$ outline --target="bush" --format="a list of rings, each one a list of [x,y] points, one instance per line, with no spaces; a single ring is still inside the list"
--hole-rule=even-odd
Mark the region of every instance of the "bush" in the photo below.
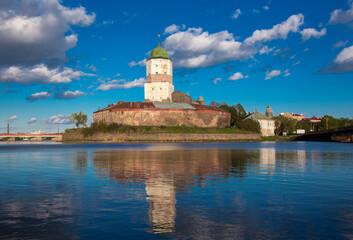
[[[235,127],[236,127],[242,130],[258,133],[261,133],[261,130],[259,122],[255,120],[250,119],[246,119],[246,120],[237,121]]]

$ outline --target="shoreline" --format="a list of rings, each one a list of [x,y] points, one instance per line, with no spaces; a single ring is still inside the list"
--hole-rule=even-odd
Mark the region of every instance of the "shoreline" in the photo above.
[[[76,132],[74,133],[65,133],[63,137],[62,143],[171,143],[214,142],[250,142],[273,141],[289,141],[292,139],[289,137],[262,137],[261,134],[256,134],[252,133],[246,134],[237,134],[197,133],[157,133],[141,134],[135,133],[131,134],[121,133],[97,133],[92,135],[86,136],[81,133]]]

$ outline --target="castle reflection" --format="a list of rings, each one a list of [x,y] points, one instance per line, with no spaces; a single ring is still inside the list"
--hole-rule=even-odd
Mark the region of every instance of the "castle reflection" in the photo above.
[[[118,150],[95,151],[94,156],[94,165],[96,173],[115,180],[123,182],[138,182],[145,183],[145,188],[149,205],[149,219],[155,233],[166,233],[174,231],[176,215],[176,192],[186,191],[186,189],[196,183],[202,186],[210,179],[215,179],[218,177],[226,178],[230,177],[237,178],[242,178],[247,176],[247,170],[250,166],[253,174],[255,168],[255,172],[263,172],[263,168],[267,168],[269,173],[274,171],[276,160],[276,153],[274,149],[247,150],[223,149],[213,149],[181,150],[174,146],[166,148],[160,147],[146,151]]]

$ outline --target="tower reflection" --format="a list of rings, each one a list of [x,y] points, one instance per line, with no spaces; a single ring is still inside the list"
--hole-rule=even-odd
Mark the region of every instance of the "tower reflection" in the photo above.
[[[237,178],[242,178],[248,175],[248,168],[252,168],[253,172],[255,167],[255,172],[262,172],[261,168],[266,167],[268,172],[272,173],[276,163],[276,153],[274,149],[249,150],[229,149],[203,149],[185,150],[172,145],[165,147],[158,146],[155,148],[152,147],[148,150],[139,151],[127,150],[107,150],[94,152],[94,167],[98,175],[122,182],[137,182],[144,183],[149,205],[149,220],[153,228],[153,233],[168,233],[174,231],[176,218],[176,192],[185,192],[191,186],[196,183],[200,186],[207,184],[207,181],[213,181],[219,177],[226,179],[230,177]]]
[[[149,206],[149,219],[153,227],[154,233],[166,233],[174,231],[176,212],[176,192],[186,187],[198,182],[202,184],[209,177],[214,177],[218,175],[227,175],[231,172],[232,164],[232,150],[209,149],[197,150],[168,150],[159,148],[155,151],[97,151],[94,155],[94,166],[98,174],[106,176],[110,178],[124,182],[144,182]]]

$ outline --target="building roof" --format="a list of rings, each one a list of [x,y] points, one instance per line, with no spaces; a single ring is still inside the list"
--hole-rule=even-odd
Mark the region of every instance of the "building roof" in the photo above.
[[[318,118],[314,116],[315,117],[309,118],[303,118],[302,121],[309,121],[316,120],[321,121],[321,118]]]
[[[172,109],[185,110],[204,111],[208,111],[227,112],[222,109],[217,107],[213,107],[204,105],[197,104],[179,103],[172,103],[152,102],[121,102],[121,103],[113,105],[109,105],[108,107],[101,109],[95,112],[95,113],[99,112],[108,111],[119,111],[121,108],[121,111],[128,109],[148,109],[159,110],[157,109],[163,110]]]
[[[272,119],[264,115],[256,110],[257,111],[255,111],[243,119],[247,120],[245,119],[261,120],[272,120]]]
[[[158,102],[154,102],[153,104],[156,108],[173,109],[192,109],[194,110],[195,108],[189,104],[187,103],[170,103]]]
[[[169,59],[169,58],[168,54],[166,50],[160,46],[160,43],[158,43],[158,46],[151,51],[150,55],[150,59],[155,58],[160,58]]]

